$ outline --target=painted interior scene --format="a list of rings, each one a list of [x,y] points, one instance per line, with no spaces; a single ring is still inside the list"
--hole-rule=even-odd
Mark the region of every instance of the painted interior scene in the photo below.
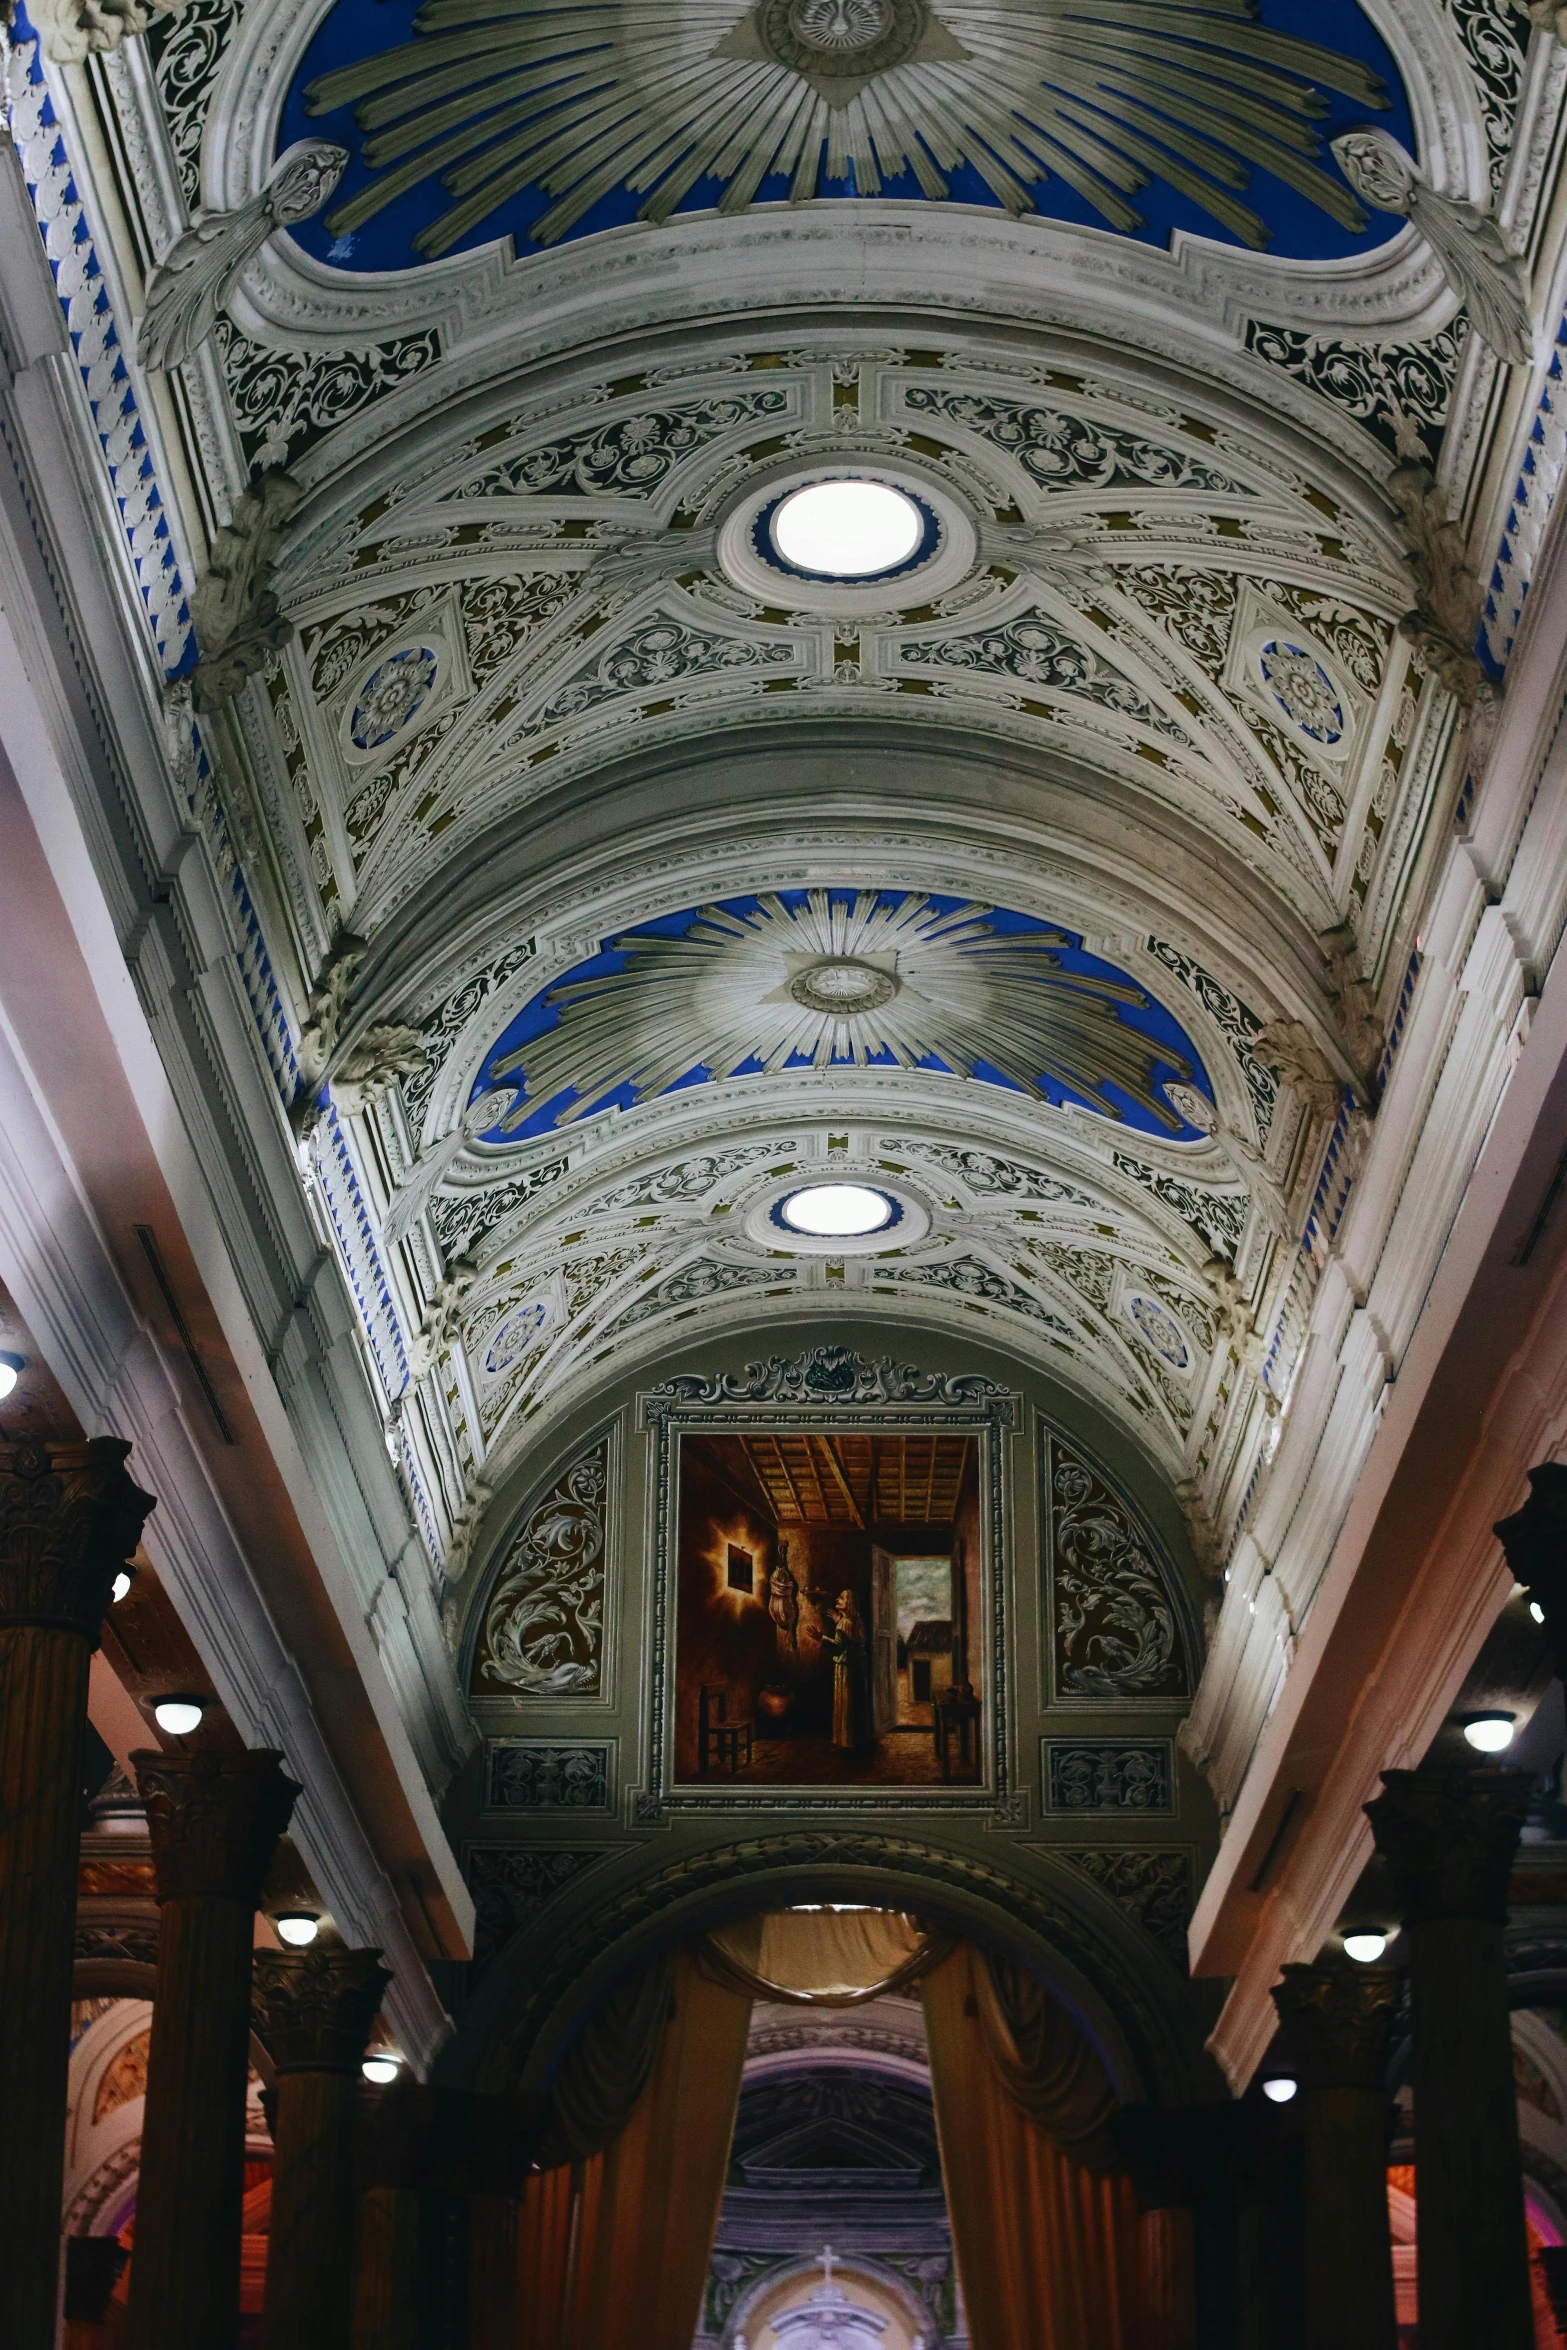
[[[680,1784],[976,1784],[982,1779],[987,1668],[978,1495],[978,1439],[968,1434],[778,1429],[680,1438],[675,1777]]]

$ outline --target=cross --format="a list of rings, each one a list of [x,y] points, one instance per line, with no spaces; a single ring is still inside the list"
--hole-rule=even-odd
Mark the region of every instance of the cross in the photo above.
[[[833,2257],[830,2246],[825,2246],[822,2258],[822,2263],[825,2284],[830,2287],[833,2280]]]

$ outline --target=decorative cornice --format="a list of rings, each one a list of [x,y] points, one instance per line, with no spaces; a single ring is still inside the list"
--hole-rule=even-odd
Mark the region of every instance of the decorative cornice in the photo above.
[[[31,1624],[75,1631],[95,1645],[115,1575],[133,1554],[155,1501],[135,1485],[123,1467],[132,1446],[118,1439],[100,1438],[70,1444],[30,1442],[0,1447],[0,1628]]]
[[[383,1994],[392,1978],[377,1949],[312,1949],[300,1952],[259,1952],[253,1966],[254,1999],[259,2029],[279,2074],[298,2072],[355,2073],[363,2056]]]
[[[249,1750],[236,1754],[199,1751],[178,1755],[139,1751],[130,1757],[146,1809],[156,1873],[158,1900],[223,1899],[255,1907],[276,1841],[287,1826],[300,1787],[282,1773],[280,1751]]]

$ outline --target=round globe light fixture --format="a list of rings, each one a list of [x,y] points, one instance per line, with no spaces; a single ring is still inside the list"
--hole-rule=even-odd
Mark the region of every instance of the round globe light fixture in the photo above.
[[[924,521],[913,499],[890,484],[864,479],[845,478],[812,483],[783,498],[771,521],[773,544],[783,561],[801,572],[839,579],[870,579],[898,569],[915,553],[924,534]]]
[[[0,1352],[0,1400],[4,1400],[14,1391],[21,1373],[25,1366],[25,1358],[13,1353]]]
[[[1283,2104],[1292,2100],[1297,2093],[1298,2084],[1294,2077],[1278,2076],[1262,2082],[1263,2094],[1274,2104]]]
[[[315,1941],[319,1932],[320,1922],[318,1914],[306,1911],[278,1913],[274,1921],[279,1937],[286,1945],[296,1948],[306,1948]]]
[[[361,2068],[363,2078],[374,2085],[387,2086],[396,2081],[400,2070],[400,2058],[388,2052],[378,2052],[364,2058]]]
[[[1502,1752],[1512,1743],[1516,1716],[1502,1712],[1475,1716],[1463,1724],[1463,1733],[1466,1741],[1479,1752],[1489,1754]]]
[[[1536,1600],[1531,1599],[1528,1604],[1528,1612],[1536,1625],[1544,1626],[1545,1618],[1545,1612],[1541,1604]]]
[[[157,1702],[154,1706],[154,1717],[159,1727],[171,1736],[187,1736],[199,1728],[205,1712],[204,1702],[193,1698],[174,1696]]]
[[[1343,1938],[1343,1948],[1348,1957],[1358,1963],[1368,1965],[1376,1963],[1382,1956],[1387,1946],[1388,1936],[1374,1929],[1346,1933]]]
[[[866,1185],[846,1184],[816,1184],[794,1191],[782,1202],[778,1212],[783,1222],[794,1230],[815,1237],[858,1237],[881,1229],[894,1220],[894,1204],[885,1194]]]

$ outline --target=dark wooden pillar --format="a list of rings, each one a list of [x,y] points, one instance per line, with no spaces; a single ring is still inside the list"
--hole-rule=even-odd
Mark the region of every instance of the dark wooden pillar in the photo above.
[[[1390,2106],[1385,2075],[1400,1979],[1394,1969],[1344,1965],[1288,1965],[1273,1995],[1298,2083],[1304,2126],[1305,2350],[1396,2350],[1396,2320],[1386,2176]]]
[[[142,1752],[132,1758],[148,1817],[161,1919],[127,2332],[130,2350],[232,2350],[238,2327],[244,2144],[254,1915],[265,1871],[299,1789],[282,1774],[277,1752],[195,1752],[173,1756]]]
[[[153,1502],[126,1474],[127,1443],[97,1438],[86,1443],[0,1445],[0,2340],[8,2350],[53,2350],[57,2307],[74,1919],[82,1803],[81,1760],[90,1660],[116,1571],[130,1558]]]
[[[1421,2350],[1533,2350],[1534,2334],[1504,1948],[1508,1879],[1529,1796],[1530,1779],[1521,1771],[1424,1766],[1420,1771],[1384,1773],[1382,1795],[1365,1808],[1398,1894],[1410,1939]]]
[[[63,2350],[100,2350],[111,2296],[130,2255],[114,2237],[87,2236],[66,2238]]]
[[[389,1975],[377,1950],[311,1949],[296,1953],[260,1953],[255,1962],[258,2017],[278,2075],[272,2209],[262,2334],[263,2350],[348,2350],[353,2305],[356,2123],[361,2061]]]

